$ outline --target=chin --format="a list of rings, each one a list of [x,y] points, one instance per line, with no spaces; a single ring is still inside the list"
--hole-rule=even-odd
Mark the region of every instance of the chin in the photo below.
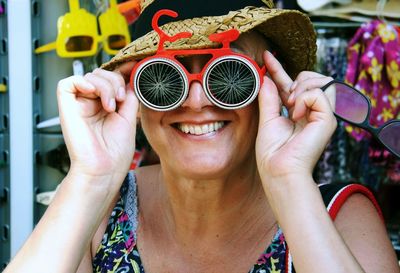
[[[221,156],[212,155],[208,154],[206,155],[202,154],[198,154],[195,156],[186,157],[176,160],[176,164],[174,164],[174,168],[180,173],[185,176],[195,179],[216,179],[229,174],[233,165],[231,160],[226,157],[222,158]]]

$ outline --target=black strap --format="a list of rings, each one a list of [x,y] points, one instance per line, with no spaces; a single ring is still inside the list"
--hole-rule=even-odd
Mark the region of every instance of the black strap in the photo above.
[[[259,7],[266,6],[266,4],[260,0],[156,0],[147,7],[145,9],[134,24],[134,31],[133,36],[135,39],[144,35],[152,30],[151,23],[154,14],[161,9],[169,9],[178,13],[178,18],[172,18],[168,16],[162,16],[159,21],[159,26],[172,21],[182,20],[190,18],[206,16],[215,16],[228,14],[229,12],[241,9],[248,6],[252,6]]]
[[[351,183],[334,183],[330,184],[324,184],[319,186],[320,191],[325,205],[327,207],[335,195],[343,188],[349,185]]]

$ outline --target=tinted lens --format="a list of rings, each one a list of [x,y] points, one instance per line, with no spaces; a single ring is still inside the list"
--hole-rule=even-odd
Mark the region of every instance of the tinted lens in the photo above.
[[[107,41],[110,49],[118,50],[121,49],[126,46],[127,43],[126,42],[125,36],[119,35],[112,35],[108,37]]]
[[[185,98],[187,93],[187,81],[183,70],[177,65],[168,60],[160,59],[154,59],[156,60],[151,60],[140,67],[136,73],[134,81],[135,91],[138,97],[146,106],[155,110],[163,111],[170,110],[180,105]]]
[[[389,124],[382,128],[378,135],[378,137],[382,142],[399,156],[400,156],[400,121],[396,121]]]
[[[72,36],[74,37],[69,37],[66,43],[66,49],[69,53],[70,52],[89,51],[92,47],[93,43],[93,38],[90,36]]]
[[[348,121],[355,123],[360,123],[364,122],[368,115],[369,104],[366,98],[360,93],[354,89],[342,83],[333,83],[326,88],[325,92],[335,103],[335,113],[342,118]]]
[[[257,72],[252,64],[246,60],[246,59],[234,56],[228,56],[217,60],[210,64],[204,76],[203,82],[205,86],[206,93],[210,100],[222,108],[233,109],[243,107],[251,102],[256,97],[259,87],[259,81]]]

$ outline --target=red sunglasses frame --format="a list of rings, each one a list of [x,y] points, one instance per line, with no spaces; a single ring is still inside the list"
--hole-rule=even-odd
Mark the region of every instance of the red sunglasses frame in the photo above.
[[[243,54],[233,52],[230,47],[230,43],[236,40],[240,34],[238,30],[232,29],[219,33],[212,34],[208,37],[210,41],[221,43],[222,47],[218,48],[198,49],[174,50],[169,50],[164,47],[165,42],[172,42],[184,38],[190,38],[193,34],[189,32],[183,32],[170,36],[163,32],[158,25],[158,21],[161,16],[166,15],[175,18],[179,15],[175,11],[164,9],[154,14],[152,21],[152,26],[159,36],[159,42],[156,54],[139,61],[132,70],[130,80],[130,84],[140,101],[153,110],[162,111],[171,110],[180,106],[186,100],[189,90],[190,85],[192,81],[197,81],[201,83],[209,100],[221,108],[230,109],[234,109],[241,108],[251,103],[256,97],[263,82],[263,77],[266,73],[266,66],[260,67],[254,60]],[[243,104],[238,107],[225,105],[214,98],[207,90],[209,90],[204,81],[204,76],[207,70],[215,63],[230,59],[238,59],[248,65],[253,72],[256,78],[256,85],[257,91]],[[153,106],[143,98],[136,87],[138,82],[137,78],[142,67],[152,62],[160,60],[175,65],[185,73],[187,80],[184,94],[178,103],[175,103],[173,107],[169,107],[165,108]],[[178,56],[189,56],[192,55],[212,55],[211,59],[207,62],[199,73],[190,73],[177,59]]]

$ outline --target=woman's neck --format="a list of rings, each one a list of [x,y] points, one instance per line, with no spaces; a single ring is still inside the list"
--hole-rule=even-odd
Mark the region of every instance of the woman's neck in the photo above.
[[[238,238],[238,232],[243,233],[247,227],[253,227],[258,223],[265,228],[266,226],[260,222],[267,222],[267,217],[269,210],[268,203],[265,196],[255,164],[250,164],[237,169],[228,176],[222,176],[217,179],[210,179],[194,180],[180,175],[170,171],[166,168],[160,168],[158,193],[159,201],[159,210],[163,210],[164,226],[169,228],[168,232],[175,237],[174,240],[185,242],[195,239],[207,241],[213,238],[227,242],[233,238]]]

